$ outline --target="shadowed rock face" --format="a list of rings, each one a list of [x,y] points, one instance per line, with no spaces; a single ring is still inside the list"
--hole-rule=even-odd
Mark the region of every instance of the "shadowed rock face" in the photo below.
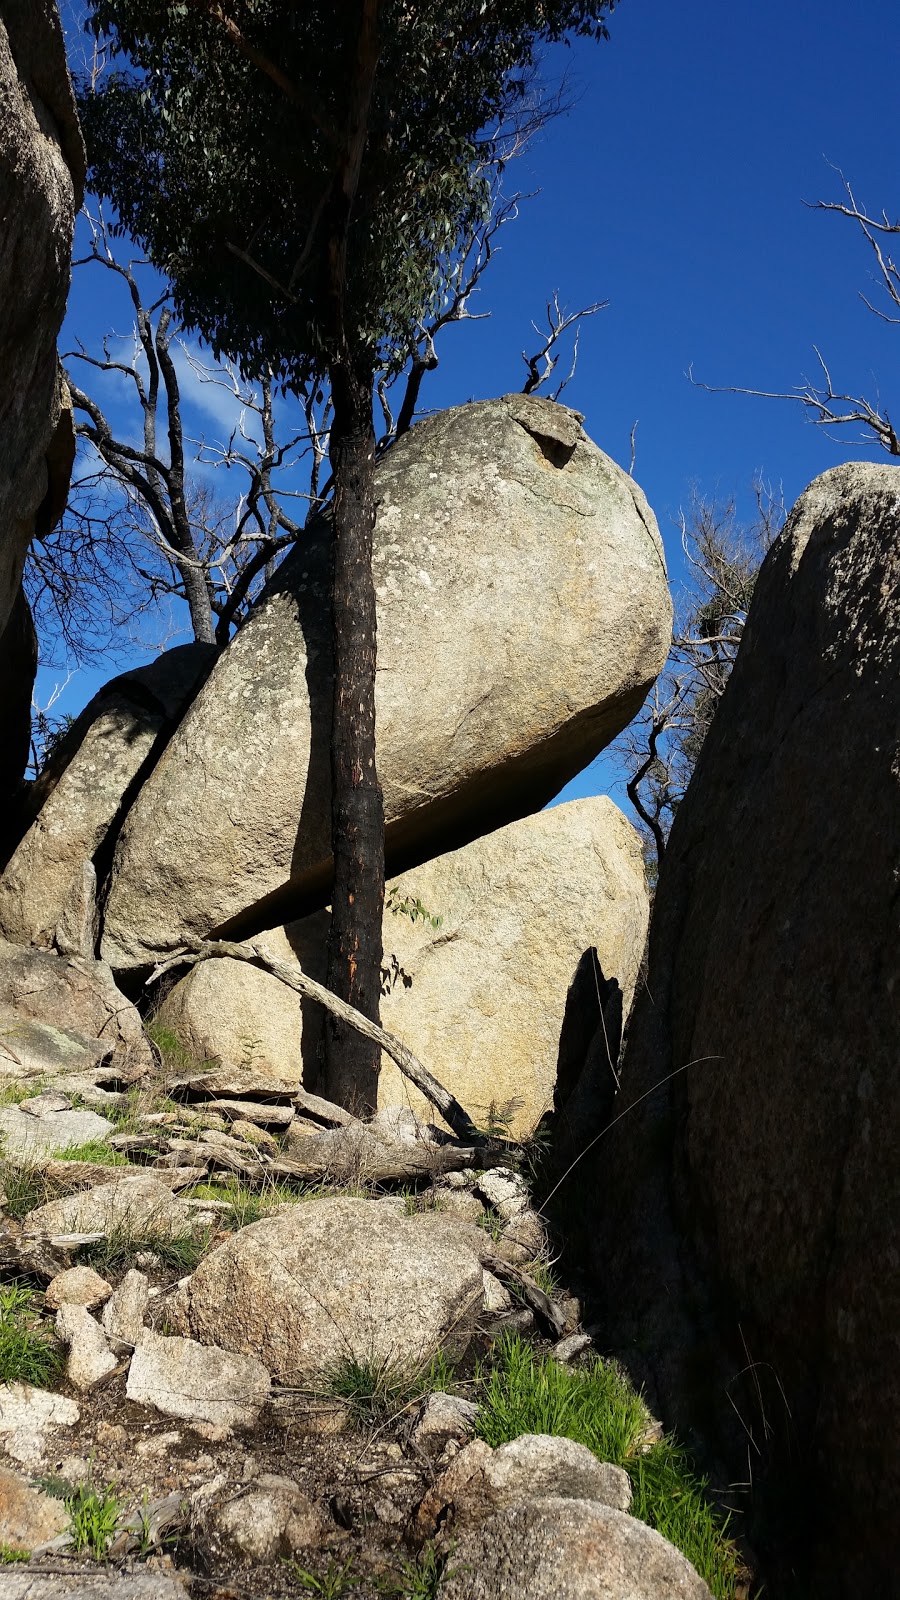
[[[51,530],[64,507],[74,450],[74,431],[66,386],[59,373],[56,344],[68,292],[74,219],[83,192],[84,157],[56,6],[52,0],[4,0],[0,25],[0,636],[5,631],[17,600],[26,549],[33,538]],[[0,641],[1,686],[6,721],[13,719],[20,730],[29,717],[31,634],[22,615],[12,618],[13,637]],[[18,730],[16,760],[6,753],[0,773],[0,809],[8,805],[27,761],[27,741]]]
[[[16,942],[63,949],[59,934],[60,922],[72,902],[87,864],[101,881],[110,864],[117,827],[202,678],[216,659],[215,646],[192,643],[165,652],[149,665],[121,675],[103,687],[82,712],[31,789],[27,804],[29,826],[0,876],[0,935]],[[88,937],[85,953],[93,955],[93,941]]]
[[[378,765],[385,796],[389,871],[395,873],[539,808],[632,718],[665,659],[672,614],[658,529],[640,489],[586,437],[576,414],[545,400],[512,396],[454,409],[414,428],[378,466],[375,571],[379,608]],[[140,966],[178,945],[186,932],[242,934],[292,919],[327,902],[330,867],[328,750],[331,685],[327,525],[309,533],[280,569],[250,621],[229,646],[138,799],[123,829],[106,916],[103,952],[117,968]]]
[[[890,466],[851,464],[823,474],[801,497],[761,573],[737,664],[671,835],[653,914],[648,982],[632,1021],[621,1090],[628,1104],[674,1071],[680,1074],[609,1132],[599,1164],[597,1268],[620,1348],[635,1336],[651,1349],[667,1415],[706,1419],[707,1440],[746,1469],[747,1434],[731,1435],[729,1393],[756,1441],[754,1477],[758,1485],[768,1465],[793,1513],[789,1538],[800,1544],[799,1510],[808,1489],[812,1593],[830,1598],[889,1592],[896,1586],[896,1524],[900,1500],[897,1221],[900,1211],[900,939],[897,934],[900,843],[900,472]],[[690,1323],[674,1318],[679,1303],[697,1313]]]

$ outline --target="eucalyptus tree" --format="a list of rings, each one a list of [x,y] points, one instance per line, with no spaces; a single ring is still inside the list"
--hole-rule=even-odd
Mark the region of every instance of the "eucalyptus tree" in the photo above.
[[[542,44],[575,35],[603,38],[613,0],[305,0],[88,0],[91,25],[114,66],[80,97],[94,190],[114,203],[120,222],[172,281],[177,315],[250,377],[270,366],[289,390],[326,375],[331,391],[334,695],[331,739],[333,884],[328,987],[375,1021],[378,1017],[384,877],[383,800],[376,769],[375,714],[376,615],[372,566],[375,444],[372,391],[377,373],[405,361],[423,319],[439,308],[458,244],[490,208],[490,171],[504,156],[497,132],[525,106]],[[328,1020],[327,1078],[331,1094],[366,1107],[376,1101],[379,1049]]]

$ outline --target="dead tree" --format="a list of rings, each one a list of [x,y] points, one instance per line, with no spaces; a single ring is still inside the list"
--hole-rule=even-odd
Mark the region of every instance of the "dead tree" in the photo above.
[[[900,459],[900,436],[878,394],[873,398],[848,393],[835,387],[827,362],[818,347],[813,346],[822,377],[816,382],[807,379],[790,391],[766,391],[733,385],[715,386],[694,379],[692,368],[688,375],[695,386],[713,393],[734,393],[794,402],[805,408],[816,425],[832,434],[853,427],[861,429],[852,441],[859,446],[874,442],[892,457]],[[900,235],[900,219],[892,222],[886,210],[874,218],[856,199],[850,184],[840,172],[847,202],[815,202],[812,209],[837,213],[855,222],[872,251],[876,267],[874,282],[884,298],[879,305],[860,291],[862,302],[876,317],[890,325],[900,325],[900,268],[890,253],[890,239]]]

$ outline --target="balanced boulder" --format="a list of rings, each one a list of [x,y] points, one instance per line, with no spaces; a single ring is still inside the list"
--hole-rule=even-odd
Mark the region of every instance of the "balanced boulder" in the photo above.
[[[405,1042],[478,1121],[489,1122],[492,1112],[517,1132],[528,1131],[553,1104],[561,1030],[569,987],[586,951],[595,949],[604,974],[619,983],[625,1010],[630,1005],[646,935],[648,901],[639,836],[607,797],[592,797],[564,803],[512,824],[419,867],[389,883],[383,931],[388,992],[382,997],[382,1024]],[[262,1066],[287,1079],[315,1072],[322,1014],[265,971],[231,959],[200,962],[168,995],[159,1014],[197,1057]],[[311,978],[324,979],[328,917],[321,913],[283,929],[269,930],[256,941],[275,959],[300,965]],[[379,1093],[381,1104],[410,1102],[416,1110],[435,1114],[384,1055]]]
[[[595,1260],[614,1348],[640,1344],[652,1360],[661,1399],[675,1421],[706,1416],[709,1440],[734,1469],[746,1464],[749,1434],[757,1486],[769,1462],[777,1473],[780,1501],[808,1507],[809,1522],[790,1521],[792,1571],[805,1539],[817,1597],[890,1593],[896,1586],[896,1528],[900,1502],[897,1219],[900,1214],[900,936],[900,470],[861,462],[827,471],[802,494],[759,576],[738,659],[674,826],[660,874],[650,942],[648,981],[637,1002],[623,1069],[623,1099],[635,1110],[615,1123],[600,1147]],[[691,1308],[692,1326],[674,1326],[677,1306]],[[765,1524],[750,1537],[772,1540]]]
[[[584,433],[578,415],[549,401],[518,395],[456,408],[418,425],[393,446],[378,467],[374,570],[378,600],[378,763],[385,799],[387,868],[395,873],[540,808],[634,716],[665,659],[670,639],[671,607],[659,531],[641,490]],[[329,739],[332,687],[329,605],[330,529],[308,529],[212,672],[133,807],[120,834],[101,950],[116,970],[144,966],[183,943],[185,935],[271,926],[327,903],[330,868]]]

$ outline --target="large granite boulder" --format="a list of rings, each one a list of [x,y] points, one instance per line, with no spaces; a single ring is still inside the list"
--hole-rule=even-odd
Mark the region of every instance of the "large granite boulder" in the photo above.
[[[193,643],[171,649],[148,665],[121,675],[102,688],[84,709],[34,785],[28,799],[29,826],[0,878],[0,935],[15,941],[46,947],[58,942],[57,929],[67,910],[80,898],[85,863],[94,866],[94,879],[109,867],[117,824],[159,756],[197,686],[216,658],[215,646]]]
[[[517,1132],[527,1132],[554,1103],[561,1032],[569,987],[586,951],[596,950],[605,977],[617,979],[626,1011],[630,1005],[646,936],[648,901],[640,842],[635,830],[607,797],[590,797],[554,807],[510,825],[417,868],[390,883],[383,931],[388,989],[382,1001],[382,1024],[405,1042],[478,1121],[487,1122],[492,1108]],[[313,1082],[322,1014],[265,972],[234,960],[199,963],[168,993],[159,1018],[176,1031],[197,1058],[257,1065],[294,1081],[302,1070]],[[297,963],[320,982],[324,976],[328,917],[323,913],[260,936],[258,942],[276,959]],[[385,1055],[378,1094],[381,1104],[409,1102],[418,1112],[434,1113]]]
[[[259,1357],[277,1380],[287,1384],[321,1383],[349,1360],[408,1373],[428,1362],[440,1346],[461,1354],[469,1342],[482,1301],[483,1278],[477,1249],[480,1231],[458,1219],[435,1212],[405,1216],[400,1202],[324,1197],[289,1206],[245,1228],[210,1253],[170,1301],[166,1311],[177,1332],[204,1344]]]
[[[56,343],[68,292],[74,219],[83,192],[84,158],[57,9],[53,0],[5,0],[0,18],[0,652],[4,715],[21,727],[29,715],[31,638],[19,597],[24,558],[30,541],[50,531],[64,507],[74,452],[74,430],[68,392],[58,365]],[[7,811],[24,769],[28,747],[16,734],[17,761],[6,751],[0,764],[0,814]],[[1,638],[11,621],[13,636]]]
[[[672,613],[660,538],[652,513],[636,484],[588,439],[576,414],[552,402],[519,395],[457,408],[417,426],[390,450],[378,467],[375,567],[378,601],[378,766],[385,797],[388,869],[393,874],[541,807],[633,717],[666,657]],[[250,620],[225,651],[126,819],[116,857],[101,949],[115,969],[140,967],[179,946],[186,933],[243,932],[294,918],[327,902],[330,867],[330,712],[329,529],[310,530],[280,568]]]
[[[900,1495],[900,1410],[898,1220],[900,1213],[900,929],[900,471],[891,465],[848,464],[823,474],[801,497],[762,569],[735,669],[676,820],[661,871],[651,933],[648,982],[637,1003],[622,1077],[626,1104],[663,1084],[604,1138],[598,1180],[597,1268],[613,1332],[650,1350],[666,1415],[699,1423],[727,1466],[746,1466],[749,1431],[755,1487],[790,1505],[791,1566],[810,1556],[809,1590],[821,1598],[890,1592],[896,1587],[896,1534]],[[763,1517],[752,1537],[771,1546],[773,1525]]]

